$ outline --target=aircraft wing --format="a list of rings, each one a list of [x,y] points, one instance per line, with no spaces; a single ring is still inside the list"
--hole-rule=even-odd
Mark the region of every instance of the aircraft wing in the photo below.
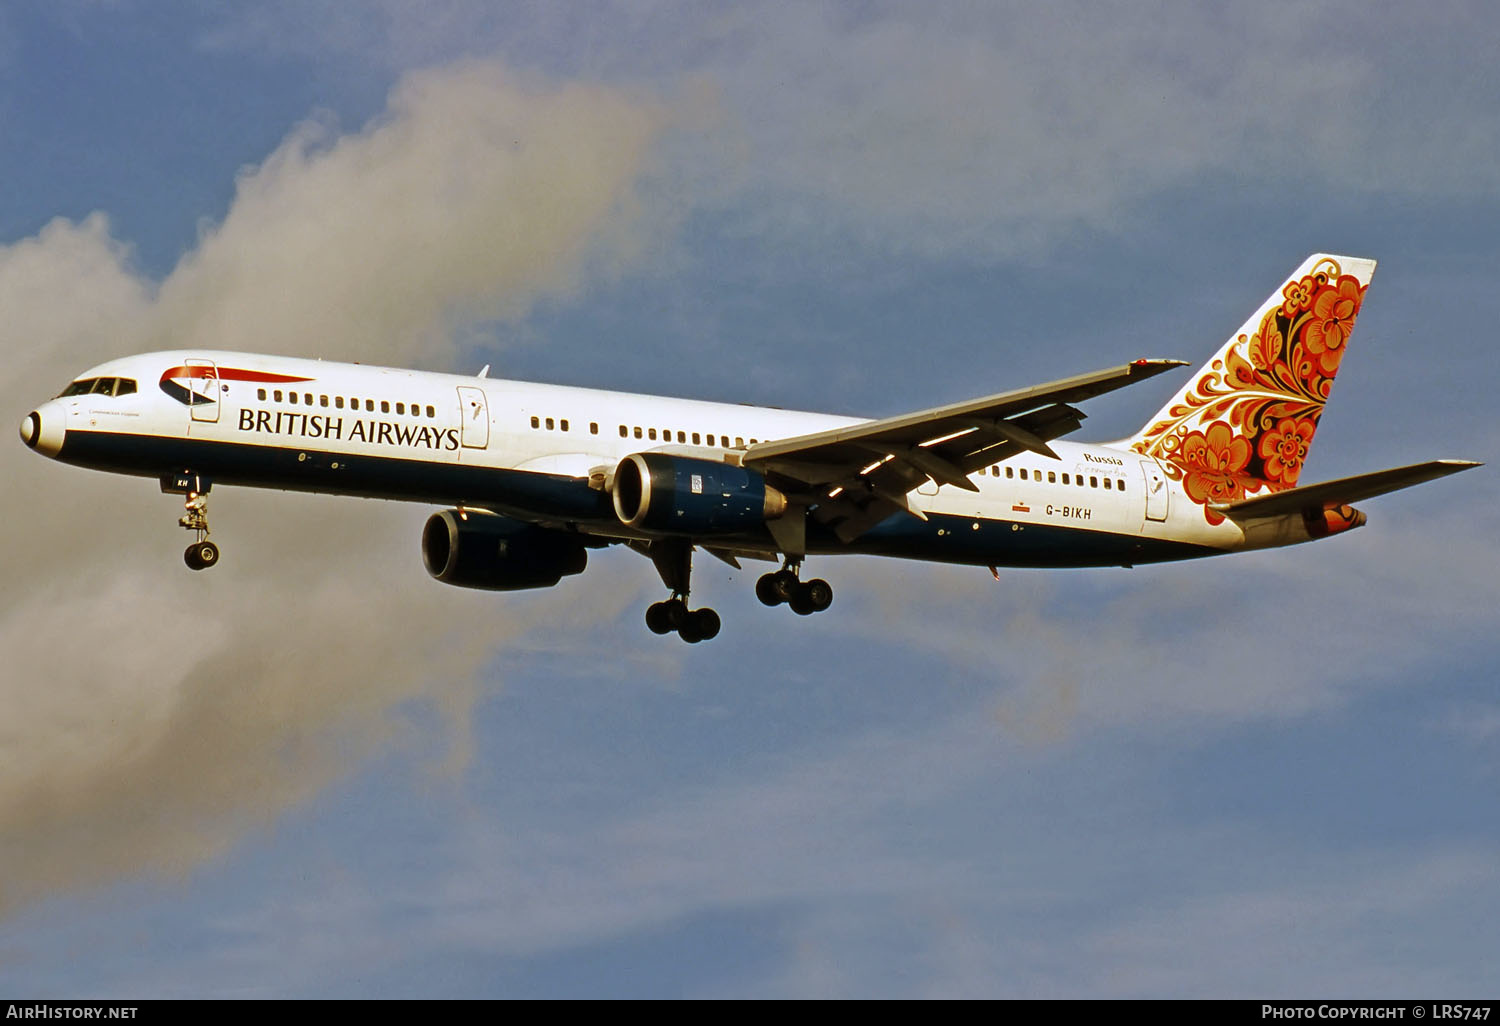
[[[1318,510],[1331,509],[1477,467],[1483,463],[1461,460],[1437,460],[1424,463],[1379,471],[1291,489],[1223,504],[1214,504],[1210,507],[1236,521],[1298,513],[1308,509]]]
[[[1115,368],[894,417],[753,445],[743,456],[743,465],[760,471],[795,503],[815,507],[819,521],[833,526],[840,539],[850,541],[898,510],[923,516],[908,503],[907,494],[927,480],[977,492],[969,474],[1025,450],[1057,458],[1046,442],[1078,429],[1085,415],[1071,405],[1184,365],[1180,360],[1142,360]]]

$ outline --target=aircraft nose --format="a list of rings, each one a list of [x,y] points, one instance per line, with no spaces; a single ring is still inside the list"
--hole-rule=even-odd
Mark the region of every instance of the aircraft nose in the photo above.
[[[23,418],[20,424],[20,437],[27,446],[49,457],[55,457],[61,450],[65,433],[64,412],[55,401],[43,404]]]

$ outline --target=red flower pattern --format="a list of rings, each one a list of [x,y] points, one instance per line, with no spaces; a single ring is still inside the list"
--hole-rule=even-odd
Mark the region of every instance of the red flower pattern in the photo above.
[[[1325,288],[1318,293],[1313,302],[1311,319],[1307,323],[1303,339],[1307,354],[1317,358],[1323,375],[1331,378],[1336,374],[1360,304],[1361,290],[1357,280],[1346,276],[1340,280],[1337,286]]]
[[[1293,487],[1298,479],[1364,296],[1364,285],[1326,259],[1310,273],[1283,285],[1281,302],[1269,306],[1253,335],[1239,335],[1135,445],[1137,451],[1161,458],[1170,476],[1181,481],[1188,498],[1204,507],[1205,518],[1213,525],[1225,519],[1208,506],[1258,492]]]
[[[1295,484],[1316,430],[1316,420],[1312,418],[1283,418],[1275,427],[1260,437],[1258,449],[1262,458],[1267,481],[1289,487]]]

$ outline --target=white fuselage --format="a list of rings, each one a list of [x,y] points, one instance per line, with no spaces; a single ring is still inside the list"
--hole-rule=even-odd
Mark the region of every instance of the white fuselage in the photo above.
[[[639,538],[613,515],[607,493],[615,467],[629,454],[655,451],[736,465],[753,444],[861,423],[859,418],[255,354],[193,350],[139,355],[96,366],[79,381],[121,379],[136,383],[133,392],[65,395],[40,406],[31,444],[44,454],[100,469],[151,476],[195,470],[220,483],[407,499],[498,510],[542,523],[565,524],[603,538]],[[1062,566],[1133,563],[1246,548],[1246,532],[1230,520],[1211,524],[1154,459],[1118,446],[1054,441],[1058,460],[1026,451],[971,475],[977,492],[927,482],[909,497],[926,520],[899,513],[864,544],[831,545],[809,538],[809,551],[866,551],[980,565]],[[759,532],[735,539],[737,549],[776,552],[770,535]],[[1085,540],[1093,535],[1116,540],[1102,548]],[[1046,543],[1033,544],[1027,533],[1045,532]]]

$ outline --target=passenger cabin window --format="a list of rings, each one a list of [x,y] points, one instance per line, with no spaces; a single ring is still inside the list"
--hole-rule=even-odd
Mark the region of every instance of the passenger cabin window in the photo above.
[[[1028,470],[1025,468],[1021,468],[1019,472],[1020,478],[1023,480],[1028,480]]]
[[[700,437],[701,437],[699,432],[694,432],[692,435],[692,443],[696,445],[700,444]]]
[[[329,407],[329,397],[326,395],[319,395],[319,405],[322,407]]]
[[[344,397],[336,396],[334,399],[335,407],[338,409],[343,409],[345,405]]]
[[[291,404],[298,404],[298,394],[292,391],[289,395],[289,400]]]
[[[265,388],[261,388],[257,390],[257,396],[258,400],[263,401],[267,400],[267,392]]]
[[[1048,471],[1048,483],[1056,483],[1056,473],[1052,471]]]
[[[623,424],[619,426],[619,434],[621,438],[628,438],[628,428]]]
[[[561,430],[565,432],[569,431],[569,421],[566,419],[562,419],[560,422],[560,426]]]
[[[540,424],[539,417],[533,415],[530,419],[531,428],[535,429],[539,428]]]
[[[397,415],[405,415],[405,404],[402,402],[395,403]]]
[[[1005,476],[1009,479],[1014,477],[1014,468],[1010,466],[1006,466],[1005,471]]]
[[[597,422],[590,422],[590,433],[593,435],[597,435],[599,432],[599,426]]]
[[[642,438],[642,430],[639,426],[635,426],[633,430],[634,438],[638,440]],[[653,437],[654,439],[654,432]]]
[[[656,440],[657,436],[657,430],[654,428],[648,428],[648,436],[649,440]]]
[[[545,421],[545,425],[547,430],[554,430],[554,418],[548,417]]]
[[[432,405],[428,405],[426,408],[427,417],[430,419],[435,419],[436,415],[435,409]]]

